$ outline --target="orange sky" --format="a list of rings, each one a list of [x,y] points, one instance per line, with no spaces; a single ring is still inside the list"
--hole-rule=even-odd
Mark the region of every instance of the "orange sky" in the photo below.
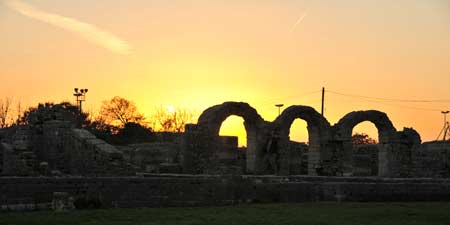
[[[450,2],[442,0],[423,0],[311,1],[275,1],[171,0],[157,1],[132,0],[64,1],[54,0],[24,1],[2,0],[0,4],[0,97],[9,96],[30,106],[43,101],[72,100],[73,87],[89,88],[85,109],[98,109],[102,101],[117,95],[134,101],[145,114],[150,115],[159,105],[171,105],[201,111],[210,106],[227,101],[244,101],[253,105],[265,119],[271,121],[278,115],[275,103],[310,105],[320,111],[320,92],[321,86],[338,93],[400,99],[450,99]],[[440,110],[450,110],[450,101],[422,103],[380,101],[346,96],[326,92],[325,115],[332,125],[347,113],[354,110],[377,109],[387,113],[397,128],[414,127],[422,136],[423,141],[435,139],[441,128],[443,118]],[[242,140],[245,134],[240,118],[229,118],[222,129],[222,134],[239,134]],[[291,137],[296,140],[306,140],[306,124],[299,121],[295,123]],[[369,124],[356,128],[375,136],[376,130]],[[124,45],[116,49],[117,41]]]

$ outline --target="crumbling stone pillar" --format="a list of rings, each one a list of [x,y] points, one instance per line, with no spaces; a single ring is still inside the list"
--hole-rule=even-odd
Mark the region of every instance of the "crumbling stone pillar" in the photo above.
[[[331,137],[330,129],[330,125],[328,121],[312,107],[296,105],[286,108],[281,114],[273,123],[274,128],[280,135],[279,149],[280,155],[280,174],[289,174],[290,163],[289,152],[289,139],[290,127],[295,119],[302,119],[306,121],[308,125],[309,146],[308,151],[308,175],[326,175],[324,174],[318,174],[328,170],[328,165],[323,162],[332,161],[328,158],[332,155],[326,152],[330,149],[327,147]]]
[[[414,129],[410,128],[404,128],[404,130],[396,133],[394,138],[393,136],[389,142],[384,142],[379,145],[379,170],[378,175],[384,177],[411,177],[412,169],[412,152],[417,146],[421,144],[421,140],[420,136]]]
[[[182,159],[183,171],[185,173],[195,174],[206,173],[210,173],[217,169],[217,161],[214,157],[215,146],[218,140],[218,136],[210,132],[209,131],[208,127],[196,125],[197,124],[187,124],[185,128],[183,152],[183,161]]]
[[[49,164],[49,168],[67,172],[68,161],[64,158],[64,146],[68,143],[64,143],[73,126],[70,121],[51,120],[45,121],[42,125],[42,131],[43,129],[42,137],[39,137],[40,139],[41,146],[36,146],[36,153],[41,160],[46,162]]]

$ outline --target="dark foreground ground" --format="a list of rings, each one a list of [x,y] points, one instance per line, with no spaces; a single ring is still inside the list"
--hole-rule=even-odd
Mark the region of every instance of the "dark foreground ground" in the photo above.
[[[218,207],[176,208],[116,209],[84,210],[78,210],[58,213],[49,211],[23,212],[0,212],[0,225],[17,225],[22,224],[31,225],[38,224],[47,225],[56,224],[60,225],[67,224],[100,225],[131,224],[135,225],[178,224],[203,224],[208,225],[221,224],[225,225],[236,224],[304,224],[313,225],[344,224],[348,225],[357,224],[380,224],[384,225],[413,224],[421,225],[444,224],[450,225],[450,203],[330,203],[304,203],[300,204],[257,204],[236,206]]]

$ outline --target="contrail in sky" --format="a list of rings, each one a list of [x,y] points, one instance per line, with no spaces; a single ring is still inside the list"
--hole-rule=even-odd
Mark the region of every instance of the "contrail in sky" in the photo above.
[[[307,8],[304,12],[298,19],[295,24],[291,27],[290,32],[291,33],[293,32],[298,25],[299,24],[302,22],[307,15],[309,10],[309,8]]]
[[[44,11],[38,9],[30,5],[17,0],[7,0],[6,3],[9,7],[22,14],[28,17],[44,22],[63,29],[71,31],[78,34],[89,41],[93,43],[109,50],[115,53],[128,55],[132,53],[131,47],[129,46],[127,42],[122,40],[114,35],[100,29],[93,25],[83,22],[77,20],[72,18],[61,16],[56,14],[48,13]]]

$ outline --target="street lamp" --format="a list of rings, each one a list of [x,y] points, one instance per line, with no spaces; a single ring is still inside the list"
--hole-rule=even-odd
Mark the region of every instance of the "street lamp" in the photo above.
[[[274,106],[278,107],[278,113],[280,116],[280,111],[281,107],[285,106],[283,105],[285,104],[277,104]]]
[[[74,94],[73,94],[76,98],[77,105],[79,109],[80,115],[82,114],[82,102],[85,101],[85,96],[88,91],[88,89],[84,89],[74,88]]]
[[[444,116],[444,124],[446,124],[446,116],[450,111],[441,111],[441,112]]]

